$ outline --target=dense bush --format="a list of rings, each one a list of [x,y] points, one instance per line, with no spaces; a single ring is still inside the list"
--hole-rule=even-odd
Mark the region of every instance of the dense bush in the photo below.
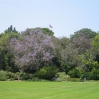
[[[10,80],[17,80],[17,77],[15,73],[10,72],[6,72],[7,79]]]
[[[25,80],[32,79],[32,75],[27,74],[29,73],[21,72],[17,72],[16,75],[18,80]]]
[[[80,73],[79,69],[74,68],[74,69],[71,70],[67,73],[71,76],[69,77],[75,78],[79,78],[80,77]]]
[[[86,77],[86,80],[90,80],[91,79],[90,72],[84,72],[81,76],[80,78],[83,82]]]
[[[95,68],[91,71],[90,75],[92,80],[99,80],[99,69],[95,69]]]
[[[14,73],[6,71],[0,71],[0,81],[13,80],[26,80],[33,79],[36,78],[32,75],[34,74],[29,74],[24,72],[20,72]]]
[[[70,77],[68,75],[67,76],[65,72],[58,72],[55,77],[55,81],[68,81]]]
[[[11,80],[16,80],[17,79],[16,74],[11,72],[5,71],[0,71],[0,81]]]
[[[37,74],[38,77],[42,79],[46,79],[51,80],[54,76],[55,78],[55,75],[58,71],[57,67],[53,66],[45,66],[39,70]]]
[[[4,81],[7,80],[7,73],[4,71],[0,71],[0,81]]]
[[[93,68],[91,72],[86,72],[81,76],[81,80],[85,80],[83,79],[86,78],[86,80],[99,80],[99,69],[97,69]]]

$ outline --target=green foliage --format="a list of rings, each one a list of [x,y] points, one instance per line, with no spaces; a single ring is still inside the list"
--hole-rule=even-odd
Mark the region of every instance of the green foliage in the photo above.
[[[16,75],[18,80],[27,80],[32,79],[32,76],[27,73],[23,72],[17,72]]]
[[[3,80],[17,80],[15,79],[21,80],[25,80],[34,79],[34,81],[44,79],[52,80],[51,79],[56,76],[54,75],[58,72],[57,71],[66,73],[70,76],[68,80],[73,81],[79,81],[78,77],[79,79],[80,77],[82,81],[85,77],[88,80],[92,79],[97,80],[99,79],[99,34],[98,34],[90,29],[86,28],[81,29],[77,31],[69,38],[64,37],[60,38],[54,37],[54,32],[51,30],[47,28],[39,28],[41,27],[28,29],[26,31],[22,32],[21,38],[19,38],[19,34],[20,35],[12,25],[2,33],[0,35],[0,70],[4,70],[5,71],[0,71],[1,75],[3,75],[0,79]],[[57,78],[54,78],[58,81],[66,81],[67,79],[67,75],[63,73],[58,73],[57,76]],[[14,47],[11,51],[9,44],[9,43],[13,37],[12,43],[14,46]],[[13,43],[14,38],[17,38],[16,41],[21,41],[19,45],[16,46],[14,42]],[[42,36],[38,35],[36,35],[40,33],[41,32],[44,36],[48,37],[44,40],[44,38]],[[53,47],[48,51],[52,53],[51,54],[47,52],[50,44]],[[36,76],[28,73],[32,73],[35,72],[38,71]],[[19,69],[21,69],[25,72],[19,72]],[[14,49],[16,50],[15,53],[11,53],[15,50]],[[23,51],[26,50],[26,55]],[[23,55],[22,59],[19,58]],[[18,66],[16,68],[16,63],[15,65],[16,62]],[[42,43],[40,43],[40,40],[42,40]],[[15,58],[19,60],[15,61]],[[21,50],[22,48],[22,53],[20,53]],[[49,65],[54,65],[52,66],[47,66]],[[11,71],[9,72],[4,72],[6,71]],[[32,35],[35,34],[35,37]],[[51,43],[50,43],[47,42],[51,41]],[[47,46],[44,45],[49,45]],[[18,56],[17,58],[15,57]],[[83,75],[82,73],[83,71]]]
[[[96,59],[96,62],[97,60],[99,64],[99,34],[95,36],[92,42],[92,47],[93,55]]]
[[[20,72],[14,73],[6,71],[0,71],[0,81],[11,80],[27,80],[31,79],[31,80],[36,78],[32,75],[34,74],[29,74],[24,72]]]
[[[54,32],[48,28],[43,28],[37,27],[35,28],[27,28],[26,33],[27,35],[30,31],[35,30],[42,30],[43,33],[50,36],[54,36]]]
[[[88,62],[88,60],[85,64],[84,69],[86,72],[91,72],[93,68],[94,68],[98,69],[99,67],[99,65],[97,61]]]
[[[93,61],[92,63],[92,67],[98,69],[99,69],[99,63],[97,61]]]
[[[9,28],[4,31],[6,33],[11,32],[15,32],[15,33],[19,32],[15,30],[17,29],[11,25],[9,26],[11,27],[7,27]]]
[[[74,69],[71,70],[67,73],[69,74],[71,78],[79,78],[80,77],[80,73],[79,69],[74,68]]]
[[[67,62],[67,65],[62,59],[61,63],[61,67],[62,71],[66,72],[67,74],[71,69],[70,63],[69,65]]]
[[[88,80],[99,80],[99,68],[92,67],[94,68],[89,72],[84,72],[81,77],[81,81],[82,80],[85,78]]]
[[[67,76],[65,72],[58,72],[55,76],[55,81],[68,81],[70,77],[68,75]]]
[[[83,28],[79,30],[74,33],[74,35],[71,35],[71,39],[73,39],[73,38],[85,35],[87,38],[93,38],[98,34],[96,32],[91,30],[92,29],[87,28]]]
[[[17,78],[16,74],[11,72],[7,72],[7,76],[6,74],[8,80],[17,80]]]
[[[58,71],[57,67],[53,66],[45,66],[43,67],[38,71],[37,76],[42,79],[46,79],[51,80],[54,76],[55,78],[55,75]]]
[[[86,62],[84,68],[86,72],[90,72],[91,71],[93,67],[92,66],[92,62]]]
[[[83,82],[84,80],[85,77],[87,79],[85,80],[90,80],[91,79],[90,72],[84,72],[81,76],[80,78]]]
[[[70,43],[70,42],[69,38],[65,37],[63,37],[58,40],[60,40],[60,44],[61,48],[65,49],[66,48],[67,48]]]
[[[48,28],[42,28],[43,33],[49,35],[49,36],[53,36],[54,34],[54,32]]]
[[[90,74],[92,80],[99,80],[99,69],[96,69],[94,67]]]
[[[4,71],[0,71],[0,81],[6,81],[7,79],[7,73]]]
[[[53,59],[52,60],[53,64],[61,71],[62,70],[61,65],[61,56],[60,52],[61,54],[60,50],[56,49],[55,50],[55,55]]]
[[[93,50],[98,49],[99,49],[99,34],[95,36],[93,40],[92,45]]]
[[[0,71],[0,81],[11,80],[17,80],[17,78],[16,74],[11,72],[5,71],[1,70],[3,71]]]
[[[13,32],[9,31],[5,31],[7,32],[2,33],[0,37],[0,69],[3,70],[16,71],[12,69],[16,69],[12,67],[15,67],[13,59],[13,56],[10,52],[9,45],[9,41],[10,43],[11,38],[18,38],[19,34],[20,33],[16,32],[12,31]]]

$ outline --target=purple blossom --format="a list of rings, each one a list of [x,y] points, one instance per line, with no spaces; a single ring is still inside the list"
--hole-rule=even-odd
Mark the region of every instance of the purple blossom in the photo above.
[[[24,68],[24,66],[30,67],[29,66],[31,67],[29,68],[33,68],[37,69],[40,68],[41,64],[45,62],[46,64],[46,62],[50,62],[51,60],[54,56],[54,46],[51,40],[51,37],[47,35],[44,35],[41,30],[31,30],[31,31],[27,33],[26,31],[22,32],[19,37],[18,39],[13,38],[12,40],[11,38],[10,47],[10,48],[15,57],[15,62],[18,67],[22,69]]]

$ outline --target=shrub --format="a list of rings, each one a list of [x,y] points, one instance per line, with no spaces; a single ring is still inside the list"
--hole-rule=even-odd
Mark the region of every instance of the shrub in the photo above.
[[[30,75],[28,73],[22,72],[17,72],[16,75],[18,80],[26,80],[30,79]]]
[[[69,74],[71,78],[79,78],[80,76],[80,71],[79,70],[75,68],[75,69],[70,70],[68,73]]]
[[[53,66],[45,66],[43,67],[38,71],[37,76],[42,79],[44,79],[51,80],[55,75],[58,71],[57,67]]]
[[[81,79],[80,77],[81,81],[84,81],[84,78],[86,78],[86,80],[90,80],[91,78],[90,72],[84,72],[81,77]]]
[[[6,81],[7,79],[7,72],[3,71],[0,71],[0,81]]]
[[[56,78],[55,81],[68,81],[68,80],[70,77],[68,75],[67,76],[65,72],[58,72],[55,77]]]
[[[11,80],[26,80],[34,78],[33,77],[33,76],[34,75],[30,74],[24,72],[20,72],[14,73],[6,71],[0,71],[0,81]]]
[[[11,72],[7,72],[6,76],[7,74],[7,79],[10,80],[17,80],[16,74]]]
[[[93,68],[91,72],[86,72],[81,76],[81,80],[84,80],[82,79],[86,78],[86,80],[99,80],[99,69],[97,69]]]
[[[96,69],[94,67],[90,74],[92,80],[99,80],[99,69]]]

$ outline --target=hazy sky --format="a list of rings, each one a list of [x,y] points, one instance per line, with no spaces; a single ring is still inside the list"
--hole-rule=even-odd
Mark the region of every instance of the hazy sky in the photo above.
[[[89,28],[95,31],[99,31],[99,0],[0,0],[0,33],[4,31],[6,29],[11,25],[13,25],[18,31],[22,31],[26,29],[27,28],[44,27],[48,27],[49,29],[49,24],[51,24],[54,28],[52,29],[56,37],[64,37],[62,36],[68,37],[71,35],[69,34],[74,34],[74,32],[83,28]]]

